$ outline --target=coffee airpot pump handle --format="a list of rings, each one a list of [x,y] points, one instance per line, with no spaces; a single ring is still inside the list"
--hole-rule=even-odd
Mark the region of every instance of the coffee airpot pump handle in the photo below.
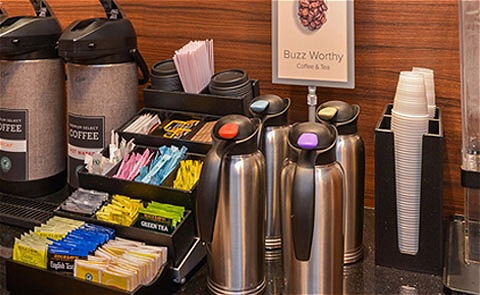
[[[150,74],[149,69],[143,57],[140,53],[138,49],[138,48],[131,50],[131,53],[135,61],[141,72],[143,77],[142,78],[138,80],[138,84],[141,85],[146,84],[149,80]]]
[[[53,12],[48,4],[45,0],[30,0],[31,3],[35,11],[36,15],[36,16],[41,17],[54,17],[54,16]]]
[[[206,156],[203,166],[200,181],[199,181],[196,205],[196,212],[198,219],[198,230],[199,238],[203,241],[209,243],[212,241],[216,214],[217,210],[219,190],[219,174],[220,176],[224,156],[226,152],[233,143],[225,140],[218,140],[216,144],[214,144]]]
[[[123,11],[120,7],[116,2],[115,0],[100,0],[108,19],[114,20],[116,19],[120,19],[124,18],[125,15]]]
[[[315,206],[315,163],[316,153],[314,149],[318,142],[316,134],[310,133],[304,133],[298,139],[297,144],[302,148],[299,153],[298,159],[296,166],[292,190],[293,190],[291,203],[292,209],[291,221],[293,239],[296,259],[304,261],[310,260],[311,248],[313,237]]]

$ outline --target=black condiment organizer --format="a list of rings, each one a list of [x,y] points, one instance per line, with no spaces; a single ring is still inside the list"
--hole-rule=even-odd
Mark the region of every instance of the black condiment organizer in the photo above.
[[[207,122],[216,120],[221,117],[208,114],[193,113],[173,111],[161,109],[155,109],[145,108],[123,125],[116,130],[119,135],[127,140],[134,138],[136,144],[159,147],[159,146],[168,145],[186,146],[190,152],[202,154],[206,154],[211,147],[211,143],[201,142],[190,140],[203,126]],[[192,118],[200,120],[200,123],[192,129],[190,133],[180,139],[166,138],[162,136],[161,131],[164,125],[168,123],[169,120],[174,119],[188,119]],[[158,114],[162,122],[155,130],[148,134],[140,134],[127,132],[123,131],[140,116],[147,113]]]
[[[250,117],[249,104],[251,100],[246,97],[224,96],[210,94],[207,86],[201,93],[197,94],[182,92],[170,92],[152,88],[149,86],[143,89],[144,103],[145,108],[164,109],[188,112],[201,113],[222,116],[230,114],[242,114]],[[254,97],[260,95],[260,88],[258,80],[250,80]]]
[[[394,105],[388,104],[375,130],[375,264],[405,270],[436,274],[442,274],[444,256],[443,227],[444,222],[443,213],[443,173],[444,141],[440,108],[436,109],[435,117],[429,120],[429,132],[423,136],[422,149],[421,193],[420,212],[419,249],[416,255],[401,254],[398,247],[397,230],[396,195],[394,145],[394,137],[391,127],[391,111]]]
[[[117,288],[108,286],[79,279],[67,274],[47,270],[17,262],[10,259],[6,261],[6,273],[7,289],[13,294],[103,294],[107,295],[124,294],[170,294],[178,289],[178,286],[173,285],[168,263],[163,266],[155,280],[149,286],[140,286],[132,292],[125,291]]]
[[[139,198],[148,201],[154,201],[169,204],[183,206],[187,209],[192,210],[195,206],[195,196],[197,184],[190,190],[177,189],[173,188],[173,182],[176,176],[178,169],[178,165],[160,185],[155,185],[115,178],[113,176],[117,171],[120,165],[120,163],[115,166],[105,175],[91,174],[84,168],[79,171],[79,179],[80,187],[87,189],[91,189],[106,192],[110,194],[118,194],[128,196],[134,198]],[[204,155],[191,153],[187,152],[185,160],[191,159],[196,160],[203,160]],[[146,148],[153,150],[158,150],[158,148],[154,147],[136,145],[135,152],[142,152]],[[108,152],[105,150],[103,155],[107,155]],[[176,145],[180,148],[182,145]]]
[[[104,221],[91,217],[87,217],[64,211],[58,209],[54,211],[56,215],[68,218],[80,220],[91,223],[114,229],[116,236],[129,239],[138,240],[150,245],[164,246],[168,247],[168,256],[174,266],[177,266],[188,251],[194,240],[195,232],[194,218],[191,211],[186,211],[184,218],[180,224],[178,224],[172,234],[162,233],[156,231],[143,229],[131,226],[125,226]]]

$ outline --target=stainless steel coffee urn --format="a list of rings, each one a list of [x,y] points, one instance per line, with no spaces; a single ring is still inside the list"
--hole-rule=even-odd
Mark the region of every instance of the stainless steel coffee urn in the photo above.
[[[85,154],[92,154],[108,146],[110,142],[110,131],[117,128],[136,113],[138,101],[138,83],[146,83],[148,79],[148,69],[137,48],[136,33],[130,21],[124,18],[124,14],[114,0],[100,0],[108,18],[94,18],[73,22],[62,34],[59,41],[59,53],[67,63],[68,156],[68,183],[74,187],[78,186],[78,170],[83,167]],[[138,82],[138,65],[143,73],[143,79]]]
[[[58,56],[56,44],[62,30],[46,1],[31,1],[37,16],[16,16],[3,19],[0,23],[0,167],[0,192],[30,197],[37,197],[54,192],[65,186],[65,78],[63,61]]]
[[[364,199],[365,156],[364,145],[363,141],[357,132],[357,122],[361,108],[357,105],[352,105],[342,101],[330,101],[320,105],[317,111],[317,120],[327,122],[334,125],[337,128],[338,134],[336,149],[336,159],[342,166],[344,170],[346,187],[344,205],[344,264],[354,263],[360,260],[363,255],[363,221]]]
[[[206,246],[209,271],[208,282],[208,290],[214,294],[260,294],[265,287],[264,262],[264,219],[265,201],[264,197],[265,183],[265,166],[263,154],[257,148],[260,120],[256,119],[250,119],[241,115],[229,115],[218,120],[212,131],[213,146],[206,156],[197,193],[196,210],[199,236]]]
[[[250,112],[256,117],[262,119],[262,124],[259,141],[259,148],[264,154],[266,166],[266,227],[265,238],[266,260],[280,258],[281,254],[280,251],[273,251],[281,249],[281,231],[280,208],[280,175],[284,160],[287,158],[288,146],[287,140],[288,128],[288,111],[290,104],[290,98],[284,99],[276,95],[267,94],[256,97],[250,104]]]
[[[344,175],[342,167],[336,161],[335,149],[337,138],[337,131],[332,125],[310,122],[293,124],[288,134],[289,156],[282,171],[281,179],[282,183],[281,198],[284,280],[286,294],[342,294],[343,264],[343,221],[342,216],[344,192]]]

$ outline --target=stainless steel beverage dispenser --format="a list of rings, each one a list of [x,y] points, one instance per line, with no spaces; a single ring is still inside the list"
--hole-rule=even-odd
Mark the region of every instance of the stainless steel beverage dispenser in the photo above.
[[[42,196],[58,190],[65,186],[65,78],[63,61],[58,56],[56,44],[62,30],[58,21],[45,1],[31,1],[37,16],[16,16],[3,19],[0,23],[0,184],[0,192],[30,197]]]
[[[342,294],[343,264],[343,220],[342,216],[344,193],[344,175],[342,167],[336,161],[335,149],[337,138],[337,131],[332,125],[310,122],[293,124],[288,134],[289,156],[281,174],[282,188],[281,192],[282,202],[282,226],[284,281],[286,294]]]
[[[256,97],[250,104],[250,112],[255,116],[262,120],[262,124],[259,141],[259,148],[264,154],[266,166],[266,226],[265,239],[266,259],[275,259],[280,258],[281,254],[279,251],[273,251],[281,248],[281,231],[280,208],[280,175],[284,160],[287,158],[288,146],[287,140],[288,128],[288,111],[290,104],[290,98],[284,99],[276,95],[267,94]]]
[[[206,245],[209,274],[207,283],[209,291],[215,294],[259,294],[265,289],[264,261],[264,254],[265,166],[263,154],[257,148],[260,120],[256,119],[250,119],[241,115],[229,115],[218,120],[212,131],[213,146],[206,156],[197,193],[196,209],[199,237]]]
[[[67,100],[68,122],[68,181],[71,186],[78,186],[77,172],[83,165],[85,154],[92,154],[105,148],[110,142],[110,131],[117,128],[136,113],[138,101],[137,83],[146,83],[148,79],[148,69],[137,48],[136,33],[130,21],[124,18],[124,14],[115,1],[100,0],[108,18],[94,18],[73,22],[62,34],[59,41],[59,53],[67,63]],[[137,66],[141,69],[144,78],[139,81]]]
[[[465,189],[464,196],[464,218],[456,217],[450,222],[447,247],[447,256],[444,277],[446,286],[452,290],[470,294],[480,294],[480,166],[480,34],[480,1],[459,1],[460,23],[460,51],[462,94],[461,100],[462,112],[462,154],[461,179],[462,185]]]
[[[320,105],[317,111],[317,120],[327,122],[334,125],[337,128],[338,134],[336,149],[336,159],[343,166],[345,177],[344,224],[344,264],[354,263],[360,260],[363,255],[363,221],[364,199],[365,159],[365,153],[363,141],[357,132],[357,122],[360,111],[359,105],[351,105],[342,101],[330,101]]]

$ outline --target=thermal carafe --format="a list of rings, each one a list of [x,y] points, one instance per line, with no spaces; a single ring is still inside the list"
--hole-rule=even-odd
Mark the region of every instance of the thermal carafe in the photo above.
[[[363,254],[362,250],[363,234],[364,187],[365,167],[365,154],[363,141],[357,132],[357,122],[361,108],[357,105],[352,105],[342,101],[330,101],[320,105],[317,111],[317,120],[326,122],[332,124],[337,128],[338,134],[336,149],[336,159],[342,165],[345,175],[344,225],[344,264],[357,262],[362,258]]]
[[[331,125],[313,122],[295,123],[291,128],[288,135],[289,155],[282,171],[281,179],[282,183],[281,198],[283,257],[285,294],[342,294],[343,265],[343,225],[342,210],[344,195],[344,175],[342,167],[336,160],[335,150],[337,138],[337,130]]]
[[[59,53],[67,63],[68,160],[68,183],[74,187],[78,186],[78,180],[77,171],[83,167],[85,154],[91,154],[100,151],[110,144],[110,131],[117,128],[136,113],[138,98],[137,82],[144,83],[148,80],[148,69],[137,48],[136,33],[130,21],[124,18],[124,14],[114,1],[101,0],[108,18],[93,18],[73,22],[62,34],[59,41]],[[143,79],[138,82],[138,75],[137,64],[142,71]]]
[[[206,244],[209,273],[207,283],[209,291],[215,294],[259,294],[265,289],[264,262],[264,219],[265,201],[264,197],[265,183],[265,166],[263,154],[257,148],[260,120],[256,119],[250,119],[241,115],[228,115],[218,120],[212,131],[213,146],[206,156],[197,192],[196,209],[198,230],[200,239]]]
[[[280,176],[283,163],[287,157],[288,147],[287,139],[288,129],[288,111],[290,104],[290,99],[286,98],[284,99],[276,95],[269,94],[256,97],[250,104],[250,112],[256,117],[262,119],[262,126],[259,139],[259,148],[264,154],[266,166],[266,225],[265,240],[266,258],[271,259],[280,258],[280,255],[275,255],[276,251],[268,251],[271,250],[277,250],[281,248],[281,231],[280,208]]]
[[[63,61],[58,56],[56,43],[62,31],[58,21],[45,1],[32,1],[37,16],[19,16],[4,18],[0,23],[0,171],[0,192],[30,197],[42,196],[60,190],[65,184],[65,78]]]

